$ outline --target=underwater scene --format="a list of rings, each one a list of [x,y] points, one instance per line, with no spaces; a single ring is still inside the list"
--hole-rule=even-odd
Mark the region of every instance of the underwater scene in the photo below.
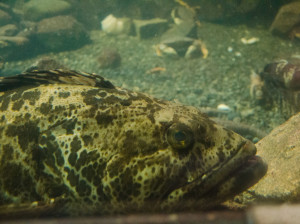
[[[133,223],[241,223],[297,223],[300,217],[300,164],[300,41],[300,1],[292,0],[96,0],[0,0],[0,223],[60,223],[61,218],[66,223]]]

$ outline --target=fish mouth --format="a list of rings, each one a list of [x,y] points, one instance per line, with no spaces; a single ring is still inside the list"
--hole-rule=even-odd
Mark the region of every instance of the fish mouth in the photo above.
[[[251,141],[247,140],[239,144],[236,154],[226,162],[213,168],[205,174],[177,189],[175,191],[180,190],[186,192],[184,198],[189,199],[196,200],[199,207],[206,208],[212,207],[240,193],[250,187],[265,175],[267,170],[267,166],[263,160],[258,156],[256,155],[256,147]]]
[[[251,141],[247,140],[240,144],[239,148],[234,156],[225,163],[220,166],[216,167],[212,170],[209,173],[205,178],[201,177],[202,183],[198,186],[202,189],[211,189],[215,194],[219,196],[226,197],[226,193],[229,196],[235,195],[245,190],[250,187],[254,184],[260,179],[264,176],[267,170],[267,165],[262,159],[262,158],[256,155],[256,147]]]

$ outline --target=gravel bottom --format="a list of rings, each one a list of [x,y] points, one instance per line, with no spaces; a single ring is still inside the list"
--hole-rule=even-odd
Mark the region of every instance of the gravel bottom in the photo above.
[[[215,108],[222,103],[228,105],[232,111],[226,115],[227,119],[245,123],[264,131],[268,132],[275,127],[284,122],[283,115],[278,111],[266,110],[254,103],[250,96],[250,77],[251,71],[261,72],[265,65],[277,59],[288,59],[293,56],[300,55],[300,47],[299,42],[282,39],[273,35],[267,30],[263,28],[250,28],[242,25],[236,26],[225,26],[207,23],[203,23],[198,29],[198,36],[205,44],[209,52],[208,58],[185,59],[181,58],[175,59],[156,56],[153,45],[159,43],[159,39],[139,40],[135,37],[127,36],[116,36],[108,35],[98,29],[91,32],[92,43],[76,50],[57,53],[51,53],[20,61],[6,62],[4,74],[14,73],[23,71],[39,59],[46,56],[56,59],[71,69],[97,73],[110,80],[117,86],[121,86],[136,91],[145,92],[158,98],[178,101],[183,104],[199,107],[210,107]],[[117,48],[122,58],[122,66],[116,69],[101,69],[97,59],[104,48]],[[251,44],[244,44],[240,41],[243,37],[247,39],[254,37],[259,38],[258,42]],[[149,74],[149,70],[155,67],[165,67],[166,71],[159,73]]]

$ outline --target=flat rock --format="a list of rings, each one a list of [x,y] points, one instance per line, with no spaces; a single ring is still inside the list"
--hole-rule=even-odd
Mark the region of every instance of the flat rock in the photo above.
[[[0,36],[0,48],[1,56],[6,60],[15,60],[27,56],[27,52],[30,52],[31,50],[30,46],[30,42],[28,38],[20,36]]]
[[[37,21],[41,19],[50,17],[64,14],[70,10],[71,9],[71,5],[67,2],[62,0],[50,0],[52,1],[46,0],[31,0],[25,4],[24,9],[24,16],[26,20],[30,20]]]
[[[159,36],[160,35],[167,30],[168,26],[168,24],[167,20],[163,19],[155,18],[156,19],[142,20],[134,20],[135,30],[137,35],[139,39],[143,39],[152,38],[155,36]]]
[[[0,28],[0,36],[13,36],[17,34],[18,30],[17,26],[14,24],[9,24],[5,25],[1,27]]]
[[[298,1],[296,1],[285,5],[281,7],[276,16],[270,28],[271,31],[275,31],[281,33],[286,33],[290,31],[295,25],[299,24],[300,20],[300,2]]]
[[[57,16],[45,19],[44,19],[37,24],[37,31],[36,36],[40,44],[44,46],[45,50],[56,51],[60,51],[72,49],[75,49],[82,46],[89,41],[88,35],[82,24],[77,21],[74,17],[70,16]]]
[[[241,195],[235,198],[235,202],[247,205],[250,203],[265,203],[296,202],[300,202],[300,168],[299,164],[300,158],[300,112],[298,114],[292,117],[286,122],[273,130],[271,133],[256,144],[257,150],[257,154],[263,158],[268,163],[268,170],[266,175],[255,185],[246,191]]]
[[[257,0],[253,0],[249,1],[245,0],[242,1],[238,0],[216,0],[212,1],[202,0],[197,0],[199,1],[194,1],[195,3],[190,5],[193,6],[198,6],[197,12],[199,16],[200,21],[223,21],[230,18],[242,16],[248,13],[255,11],[261,1]]]

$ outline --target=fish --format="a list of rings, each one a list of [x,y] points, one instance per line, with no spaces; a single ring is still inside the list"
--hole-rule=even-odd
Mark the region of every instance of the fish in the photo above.
[[[261,157],[256,156],[256,147],[252,142],[212,121],[197,108],[155,98],[146,94],[114,86],[111,82],[96,74],[69,70],[58,69],[54,70],[33,70],[14,76],[0,78],[0,217],[23,215],[45,216],[49,215],[62,216],[121,214],[136,212],[168,212],[200,210],[213,208],[256,183],[266,172],[267,166]]]

